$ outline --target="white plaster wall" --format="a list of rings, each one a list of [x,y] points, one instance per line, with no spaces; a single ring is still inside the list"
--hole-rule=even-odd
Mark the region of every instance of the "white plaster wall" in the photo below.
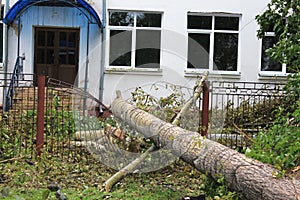
[[[162,27],[163,30],[161,42],[162,50],[161,64],[162,72],[160,73],[132,73],[133,72],[120,74],[114,72],[105,74],[105,85],[104,102],[108,104],[113,100],[114,96],[113,91],[116,89],[124,90],[147,83],[153,83],[156,81],[162,80],[181,85],[187,85],[192,87],[195,81],[195,76],[190,77],[185,73],[187,56],[187,12],[222,12],[238,14],[242,14],[240,32],[240,50],[239,59],[240,75],[232,75],[234,76],[215,74],[211,74],[209,80],[253,81],[263,81],[259,77],[261,43],[256,36],[257,24],[255,20],[255,16],[261,13],[266,7],[268,0],[246,0],[242,1],[238,0],[229,0],[225,1],[215,0],[208,1],[200,0],[187,0],[183,1],[165,0],[154,0],[150,1],[132,0],[118,1],[120,0],[107,0],[108,11],[110,9],[136,11],[158,11],[163,12]],[[106,68],[108,64],[106,61]]]
[[[193,87],[197,74],[190,75],[185,73],[187,56],[187,12],[224,12],[228,13],[241,14],[240,41],[239,63],[240,71],[239,75],[210,74],[209,80],[251,81],[269,81],[258,76],[260,65],[261,42],[256,38],[256,31],[258,27],[255,20],[255,16],[263,12],[269,0],[229,0],[225,1],[215,0],[206,1],[202,0],[187,0],[183,1],[165,0],[153,0],[149,1],[141,0],[106,0],[107,6],[106,14],[110,9],[134,11],[157,11],[163,13],[161,46],[162,50],[161,59],[161,71],[155,72],[110,72],[106,71],[104,82],[104,104],[110,104],[114,97],[115,90],[127,91],[128,89],[143,85],[149,85],[158,81],[164,81],[189,87]],[[50,9],[43,7],[32,7],[23,13],[22,18],[21,55],[24,51],[26,55],[25,66],[25,72],[33,72],[33,26],[37,25],[44,26],[55,26],[80,27],[80,48],[79,71],[79,86],[83,88],[85,70],[86,50],[86,36],[87,28],[85,19],[77,9],[67,8],[60,8],[54,7]],[[88,84],[89,90],[95,97],[99,96],[100,65],[101,59],[101,36],[100,29],[95,25],[91,25],[90,37],[89,60],[89,80]],[[17,49],[17,43],[15,29],[9,28],[9,66],[12,67],[15,61]],[[102,0],[91,0],[91,4],[101,18],[102,14]],[[108,41],[106,41],[106,62],[105,67],[108,68]],[[16,1],[11,1],[11,4]]]

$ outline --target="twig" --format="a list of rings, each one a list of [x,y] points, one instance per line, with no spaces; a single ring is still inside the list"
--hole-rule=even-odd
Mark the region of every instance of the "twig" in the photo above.
[[[107,180],[104,184],[104,185],[106,192],[109,192],[113,186],[114,185],[118,182],[129,173],[131,173],[146,157],[152,152],[156,149],[155,145],[152,145],[147,151],[142,154],[129,164],[120,170]]]
[[[239,132],[240,133],[249,140],[253,143],[257,143],[251,138],[242,130],[234,123],[233,124],[234,126]]]
[[[202,80],[197,80],[197,81],[194,87],[194,94],[192,98],[185,104],[181,110],[177,115],[173,122],[175,125],[179,126],[182,115],[186,113],[189,108],[191,107],[192,103],[196,101],[200,96],[203,90],[203,83],[207,78],[208,74],[209,73],[205,72],[201,79]]]
[[[0,161],[0,164],[5,163],[11,161],[17,160],[22,158],[25,156],[19,156],[21,157],[16,157],[4,160]]]

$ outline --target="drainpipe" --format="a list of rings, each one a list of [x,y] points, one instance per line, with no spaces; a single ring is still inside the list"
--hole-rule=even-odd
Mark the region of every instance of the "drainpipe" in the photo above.
[[[17,49],[17,59],[20,55],[20,36],[21,32],[20,34],[21,28],[21,18],[19,15],[18,22],[18,34]]]
[[[101,54],[100,71],[100,75],[99,92],[99,98],[100,102],[103,102],[104,84],[104,77],[105,63],[105,59],[106,41],[106,0],[103,0],[102,4],[102,25],[101,30],[102,34],[101,39]],[[100,111],[102,111],[101,104],[100,106]]]
[[[88,21],[87,32],[86,50],[86,64],[85,73],[84,88],[84,92],[85,94],[87,93],[88,81],[88,76],[89,70],[88,72],[89,64],[89,43],[90,27],[90,21]],[[83,112],[85,115],[86,105],[86,95],[85,95],[84,99]]]
[[[4,29],[4,39],[5,37],[4,44],[4,60],[3,64],[4,70],[4,83],[5,89],[3,91],[3,105],[7,105],[5,104],[6,102],[5,94],[6,92],[7,79],[8,65],[8,25],[7,25],[3,23]],[[4,17],[6,15],[9,9],[9,0],[7,0],[5,1],[4,12]]]

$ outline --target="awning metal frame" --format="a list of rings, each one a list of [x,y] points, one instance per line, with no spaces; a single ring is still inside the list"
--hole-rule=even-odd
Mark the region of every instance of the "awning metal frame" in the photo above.
[[[96,24],[101,30],[105,29],[97,13],[89,3],[88,3],[84,0],[18,0],[8,11],[3,20],[3,22],[9,26],[10,25],[16,20],[18,20],[18,31],[17,54],[19,57],[20,51],[20,38],[21,26],[20,28],[21,20],[21,15],[28,9],[32,6],[38,6],[39,4],[46,7],[49,2],[49,6],[53,6],[62,7],[62,4],[67,6],[69,7],[73,7],[79,10],[88,20],[86,48],[87,48],[86,53],[85,79],[84,88],[85,93],[87,90],[88,75],[89,61],[89,46],[90,28],[90,24]],[[7,67],[5,67],[5,71],[7,72]]]
[[[64,4],[69,6],[70,7],[74,7],[84,14],[89,21],[90,24],[96,24],[101,28],[102,28],[102,24],[100,19],[96,11],[95,11],[91,5],[84,0],[19,0],[9,9],[3,20],[4,24],[10,25],[15,19],[19,19],[19,18],[25,10],[32,6],[37,6],[40,4],[47,5],[47,3],[51,4],[51,6],[55,5],[57,3],[59,7],[59,3],[64,3]]]

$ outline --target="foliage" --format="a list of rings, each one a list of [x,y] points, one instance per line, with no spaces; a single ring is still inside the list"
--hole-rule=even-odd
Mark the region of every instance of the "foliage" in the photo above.
[[[35,147],[36,126],[37,116],[37,109],[30,110],[26,110],[20,109],[18,112],[14,111],[10,111],[1,116],[0,121],[0,160],[4,160],[15,156],[19,154],[20,155],[32,154]],[[73,137],[75,131],[74,122],[74,113],[69,109],[64,109],[60,99],[57,95],[54,95],[53,99],[48,105],[45,114],[44,128],[45,126],[45,139],[47,143],[48,148],[52,149],[59,144],[63,145],[63,141],[68,140]]]
[[[34,135],[33,124],[36,122],[35,111],[30,110],[28,111],[24,111],[20,113],[10,113],[8,112],[3,114],[0,119],[0,160],[8,159],[17,155],[18,154],[22,154],[27,153],[28,149],[32,148],[33,144],[33,133]]]
[[[279,107],[276,114],[276,119],[269,129],[259,134],[252,146],[246,153],[247,156],[252,157],[261,161],[271,164],[275,166],[280,170],[287,170],[300,164],[300,137],[299,139],[300,131],[300,89],[300,73],[290,75],[288,83],[285,87],[286,95],[283,99],[286,103],[285,105],[290,105],[285,107],[281,106]]]
[[[264,38],[266,32],[274,31],[277,42],[267,53],[276,60],[287,64],[288,67],[293,74],[289,75],[287,84],[284,89],[287,95],[283,97],[284,104],[282,104],[274,114],[276,114],[275,122],[270,126],[268,130],[260,133],[256,139],[251,149],[246,152],[246,155],[274,165],[279,169],[284,171],[293,167],[300,163],[300,140],[299,136],[300,132],[300,102],[299,98],[300,90],[300,33],[299,25],[300,23],[300,4],[299,0],[291,0],[287,1],[283,0],[272,0],[263,14],[256,16],[257,21],[260,27],[258,31],[258,38]]]
[[[60,98],[58,95],[54,95],[53,99],[50,105],[48,105],[48,109],[46,109],[45,118],[45,133],[51,137],[55,137],[53,138],[57,140],[62,140],[67,137],[73,135],[75,131],[74,126],[74,113],[68,109],[64,109]]]
[[[278,41],[274,47],[268,50],[269,55],[276,60],[286,64],[290,68],[292,72],[298,72],[300,69],[300,31],[299,27],[300,21],[300,0],[288,0],[290,1],[282,0],[272,0],[268,5],[267,9],[265,10],[263,14],[256,16],[256,19],[260,27],[258,31],[258,38],[264,38],[266,32],[275,32],[275,36]]]
[[[161,85],[157,84],[156,86],[154,83],[154,90],[159,91],[160,89],[163,93],[165,89],[168,89],[169,95],[163,96],[157,98],[148,93],[141,87],[137,87],[131,94],[132,95],[131,102],[141,109],[142,109],[167,122],[172,123],[174,119],[180,111],[189,98],[192,98],[193,92],[190,91],[186,92],[187,88],[169,83],[165,83]],[[199,121],[200,115],[198,102],[194,102],[188,112],[181,116],[180,125],[183,128],[192,131],[199,131]]]
[[[285,86],[284,89],[285,90],[287,95],[285,97],[285,102],[289,103],[287,105],[283,107],[285,109],[285,113],[287,114],[291,114],[296,108],[297,110],[297,101],[299,101],[300,95],[300,72],[297,73],[289,75],[288,80],[288,81]],[[290,106],[287,106],[288,105]]]
[[[231,191],[227,185],[226,184],[224,177],[220,176],[218,180],[217,181],[213,181],[206,175],[202,174],[201,177],[202,181],[203,181],[200,186],[202,190],[204,190],[207,195],[215,200],[227,199],[228,200],[238,200],[239,198],[236,192]]]
[[[1,139],[0,146],[0,160],[9,158],[13,156],[14,156],[16,148],[20,145],[19,134],[11,134],[11,130],[10,130],[5,121],[6,121],[2,116],[0,120],[0,124],[1,128],[0,133],[0,141]]]
[[[169,95],[165,97],[161,97],[158,99],[149,94],[144,90],[143,91],[142,87],[137,87],[132,93],[131,92],[132,96],[131,100],[137,107],[155,115],[163,120],[168,122],[172,122],[172,120],[177,114],[181,107],[184,103],[180,98],[181,97],[179,93],[174,90],[174,92]],[[160,88],[156,88],[157,91]]]
[[[278,107],[278,106],[282,104],[282,98],[276,98],[274,93],[272,97],[270,94],[270,97],[266,97],[262,100],[256,97],[253,97],[246,100],[242,102],[239,106],[235,108],[236,107],[231,106],[231,102],[228,102],[226,109],[226,117],[224,123],[224,128],[233,127],[235,126],[233,125],[237,125],[240,127],[245,127],[254,125],[254,124],[258,126],[258,128],[262,128],[268,124],[269,123],[275,120],[275,118],[272,114]]]

